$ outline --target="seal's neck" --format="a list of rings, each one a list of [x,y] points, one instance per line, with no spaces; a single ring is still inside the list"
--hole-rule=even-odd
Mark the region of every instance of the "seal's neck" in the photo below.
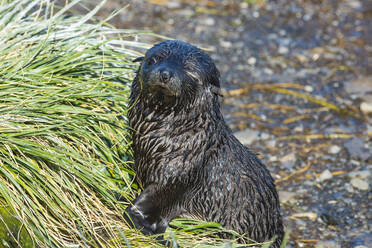
[[[145,134],[149,132],[160,132],[172,131],[174,130],[180,132],[185,129],[190,129],[197,124],[199,125],[206,126],[215,125],[219,123],[224,123],[222,115],[220,111],[220,105],[218,101],[218,96],[208,91],[202,93],[204,94],[188,102],[187,105],[183,105],[182,101],[177,99],[175,104],[168,105],[163,102],[154,101],[146,95],[138,95],[137,99],[131,99],[132,106],[129,111],[130,126],[138,133]]]

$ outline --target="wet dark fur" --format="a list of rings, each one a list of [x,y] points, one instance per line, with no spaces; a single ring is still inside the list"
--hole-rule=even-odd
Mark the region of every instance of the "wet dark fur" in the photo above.
[[[279,247],[283,237],[283,230],[279,207],[278,197],[273,180],[265,166],[245,147],[236,139],[222,117],[218,98],[220,84],[218,71],[210,57],[195,46],[179,41],[165,41],[148,50],[145,57],[138,59],[143,61],[133,82],[130,100],[129,122],[133,130],[133,145],[135,160],[137,181],[145,189],[126,210],[136,227],[146,234],[154,234],[164,232],[169,222],[175,217],[186,216],[220,223],[223,227],[234,230],[258,242],[266,241],[278,236],[272,247]]]

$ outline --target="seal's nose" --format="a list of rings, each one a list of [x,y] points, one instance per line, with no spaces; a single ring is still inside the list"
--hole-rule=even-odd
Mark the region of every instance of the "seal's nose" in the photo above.
[[[161,70],[160,73],[160,78],[163,83],[166,83],[172,78],[173,74],[172,72],[165,68]]]

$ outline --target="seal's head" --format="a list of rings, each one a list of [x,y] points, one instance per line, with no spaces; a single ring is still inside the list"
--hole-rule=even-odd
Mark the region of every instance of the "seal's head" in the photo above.
[[[167,40],[154,46],[146,52],[145,57],[138,58],[134,61],[141,61],[141,65],[137,74],[137,78],[136,82],[146,97],[169,101],[191,100],[199,96],[201,92],[209,91],[218,94],[220,86],[219,73],[211,58],[204,52],[198,48],[190,44],[181,41],[173,40]]]

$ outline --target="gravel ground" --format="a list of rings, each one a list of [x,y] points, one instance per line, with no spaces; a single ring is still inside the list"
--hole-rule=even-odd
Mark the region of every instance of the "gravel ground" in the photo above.
[[[372,196],[371,192],[372,158],[372,1],[352,0],[283,0],[273,1],[255,0],[239,1],[177,0],[171,1],[149,0],[145,1],[131,1],[130,6],[111,22],[117,27],[149,30],[159,34],[189,42],[208,50],[221,72],[224,92],[223,107],[225,118],[240,140],[258,154],[267,165],[275,178],[280,195],[286,229],[291,232],[288,247],[372,247]],[[114,9],[124,6],[130,2],[112,0],[100,14],[105,16]],[[154,43],[160,39],[139,37]]]

